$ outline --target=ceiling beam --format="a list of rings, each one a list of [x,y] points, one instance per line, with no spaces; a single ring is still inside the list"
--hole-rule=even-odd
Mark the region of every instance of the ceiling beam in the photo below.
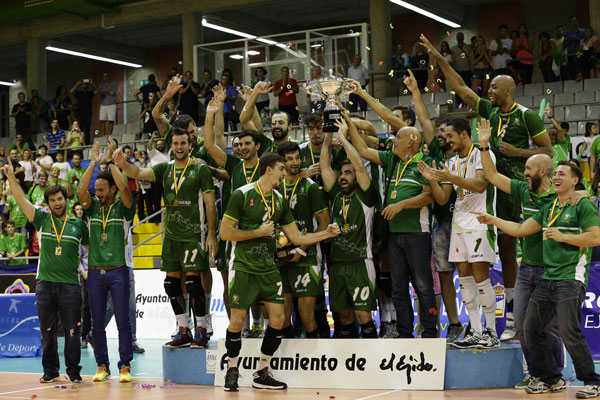
[[[265,3],[273,2],[273,0],[223,0],[219,1],[209,0],[181,0],[175,1],[153,0],[148,0],[120,6],[118,12],[86,18],[67,15],[39,18],[7,24],[0,25],[0,45],[23,41],[30,37],[37,37],[48,38],[68,35],[128,24],[134,24],[183,14],[191,12],[200,12],[204,13],[248,6],[255,6]]]

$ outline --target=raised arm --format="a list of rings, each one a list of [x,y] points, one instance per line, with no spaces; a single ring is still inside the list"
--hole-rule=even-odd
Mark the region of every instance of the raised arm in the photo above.
[[[489,150],[480,152],[481,159],[485,178],[493,185],[507,194],[511,194],[511,186],[510,179],[498,172],[493,161]],[[482,119],[477,123],[478,129],[478,135],[481,148],[489,148],[489,140],[491,136],[491,128],[490,123],[487,119]]]
[[[419,171],[423,177],[429,181],[432,195],[436,203],[440,205],[443,205],[447,203],[450,197],[453,190],[454,190],[452,185],[440,185],[438,181],[432,173],[433,169],[424,162],[419,160],[418,167]]]
[[[70,94],[74,95],[75,91],[76,91],[77,87],[83,83],[83,82],[82,78],[75,83],[75,84],[69,91]]]
[[[412,71],[408,69],[409,76],[404,81],[404,83],[411,92],[413,96],[413,100],[415,108],[415,114],[420,123],[425,143],[429,144],[435,137],[435,133],[428,110],[422,98],[421,93],[418,87],[417,82]]]
[[[466,103],[471,109],[476,109],[479,96],[465,84],[464,80],[460,76],[452,67],[441,55],[437,50],[423,34],[420,37],[421,44],[427,49],[430,56],[436,60],[444,75],[453,89]]]
[[[154,171],[150,168],[141,168],[127,161],[122,151],[118,151],[115,155],[115,162],[127,176],[132,179],[141,180],[155,181]],[[107,160],[110,161],[110,157],[109,159],[107,155]]]
[[[206,116],[204,130],[204,147],[216,163],[221,167],[225,167],[227,156],[224,150],[216,145],[214,137],[214,128],[213,128],[215,116],[220,106],[219,102],[214,98],[212,98],[206,110]]]
[[[83,208],[87,209],[91,206],[92,202],[92,197],[89,191],[89,186],[96,166],[100,160],[100,142],[96,141],[92,147],[91,156],[91,160],[89,165],[81,179],[77,189],[77,194]]]
[[[160,98],[152,111],[152,116],[161,135],[164,136],[169,128],[170,125],[168,119],[163,115],[163,111],[164,105],[167,99],[172,98],[179,90],[182,87],[180,83],[181,81],[181,75],[178,74],[171,79],[168,84],[165,94]]]
[[[521,224],[514,222],[504,220],[486,213],[472,211],[470,212],[477,215],[477,220],[483,224],[494,225],[510,236],[517,237],[523,237],[532,235],[542,230],[542,226],[532,218],[529,218]]]
[[[379,154],[377,150],[368,147],[364,140],[361,137],[357,129],[348,130],[350,140],[353,146],[358,152],[361,157],[379,165],[381,164],[381,160],[379,158]],[[352,123],[349,116],[347,112],[340,103],[336,103],[341,109],[341,114],[346,123]]]
[[[26,216],[30,222],[33,222],[35,215],[35,208],[33,204],[28,200],[15,175],[11,164],[9,163],[3,167],[2,170],[10,185],[10,189],[13,195],[19,206],[23,211]]]
[[[129,188],[127,179],[121,172],[118,167],[114,163],[110,163],[109,166],[112,176],[119,191],[121,200],[126,208],[131,208],[133,205],[133,198]],[[115,161],[120,158],[126,160],[120,148],[114,153]]]
[[[358,152],[348,140],[346,136],[349,130],[355,130],[357,135],[358,132],[352,121],[343,119],[335,122],[335,124],[338,128],[339,137],[346,152],[348,158],[351,162],[355,171],[357,181],[363,191],[365,191],[369,188],[371,181],[363,162]]]
[[[307,246],[312,245],[323,240],[337,236],[341,232],[337,224],[329,224],[326,230],[321,231],[313,233],[306,233],[302,234],[295,223],[292,224],[287,226],[281,227],[282,230],[286,236],[294,245],[299,246]]]
[[[244,88],[244,96],[248,96],[247,101],[243,108],[242,112],[240,115],[240,121],[244,127],[244,129],[248,129],[243,125],[255,121],[256,119],[254,116],[255,112],[258,115],[256,108],[256,101],[259,95],[264,94],[268,94],[272,90],[271,83],[266,81],[263,81],[256,84],[253,90],[249,88]],[[255,130],[259,126],[254,126]],[[262,129],[262,123],[260,125]]]
[[[331,188],[334,184],[336,180],[336,175],[331,167],[331,161],[330,148],[332,140],[333,132],[325,132],[324,141],[322,145],[322,149],[319,163],[321,174],[325,190]]]

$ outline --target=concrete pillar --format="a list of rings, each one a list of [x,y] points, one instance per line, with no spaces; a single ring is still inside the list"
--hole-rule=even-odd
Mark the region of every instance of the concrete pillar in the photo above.
[[[203,42],[202,25],[202,14],[199,12],[182,13],[182,32],[183,72],[188,70],[193,71],[193,55],[194,53],[193,46]],[[193,76],[196,81],[200,80],[199,76]]]
[[[591,26],[594,31],[595,34],[598,34],[600,31],[600,0],[589,0],[589,6],[590,20]]]
[[[391,90],[392,86],[387,73],[391,70],[392,42],[390,23],[390,4],[389,0],[370,0],[370,29],[371,35],[370,39],[371,45],[371,60],[373,67],[374,76],[373,89],[373,96],[377,98],[382,98],[391,95]],[[380,61],[384,61],[382,65],[379,65]]]
[[[46,49],[45,51],[46,42],[44,38],[30,37],[27,41],[27,61],[26,82],[27,92],[26,97],[29,98],[32,89],[37,89],[40,96],[47,99],[46,84]]]

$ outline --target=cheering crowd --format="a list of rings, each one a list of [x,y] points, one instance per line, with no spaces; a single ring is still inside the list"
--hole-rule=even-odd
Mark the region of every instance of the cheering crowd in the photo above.
[[[537,113],[513,102],[514,79],[500,74],[491,81],[487,99],[478,96],[423,35],[419,40],[464,103],[479,115],[477,144],[473,141],[470,122],[463,119],[446,120],[435,130],[411,70],[403,83],[413,94],[414,108],[394,107],[391,111],[365,91],[357,80],[347,79],[357,96],[390,125],[392,135],[381,138],[369,122],[346,111],[342,104],[332,127],[316,109],[307,118],[309,141],[297,144],[288,137],[292,119],[284,110],[273,114],[269,125],[273,139],[266,136],[256,102],[275,89],[266,79],[242,91],[246,102],[239,117],[244,130],[234,136],[231,155],[223,146],[225,87],[216,84],[207,107],[203,138],[193,119],[183,113],[171,121],[162,113],[166,104],[182,88],[180,75],[173,76],[151,113],[171,158],[148,166],[133,164],[112,139],[104,155],[95,142],[89,166],[78,179],[77,197],[89,223],[67,211],[68,190],[50,182],[43,193],[44,207],[37,206],[24,192],[11,164],[3,168],[16,203],[38,232],[40,252],[37,294],[43,350],[44,383],[59,377],[56,332],[58,313],[65,331],[65,362],[70,380],[80,382],[80,296],[78,276],[81,255],[87,253],[87,281],[94,347],[98,369],[92,380],[103,381],[111,375],[105,333],[107,298],[110,293],[119,334],[120,382],[131,382],[132,340],[127,234],[136,210],[128,179],[163,184],[165,213],[161,269],[167,273],[163,284],[177,322],[177,333],[165,347],[206,348],[212,331],[207,311],[211,290],[210,267],[216,264],[224,282],[229,324],[225,335],[228,363],[224,390],[238,391],[238,358],[244,337],[262,316],[265,322],[259,365],[252,382],[255,388],[286,389],[269,371],[269,363],[284,337],[330,338],[327,306],[334,316],[334,338],[412,338],[415,331],[422,338],[440,337],[440,303],[435,297],[440,293],[449,319],[446,342],[459,349],[495,349],[502,340],[520,339],[529,374],[517,386],[531,393],[558,392],[567,387],[561,375],[563,342],[585,387],[576,393],[578,398],[596,397],[600,390],[589,348],[579,326],[591,257],[590,248],[600,245],[600,221],[596,204],[581,186],[582,174],[577,164],[563,160],[554,167],[552,141]],[[496,298],[488,269],[501,259],[506,293],[507,326],[499,339],[495,324]],[[454,271],[470,321],[466,329],[458,322]],[[409,284],[413,288],[419,323],[415,330]],[[523,237],[521,265],[517,268],[516,237]],[[329,278],[329,306],[324,301],[324,270]],[[381,324],[377,328],[370,312],[379,308]],[[107,165],[90,186],[97,164]],[[189,309],[195,322],[190,328]]]

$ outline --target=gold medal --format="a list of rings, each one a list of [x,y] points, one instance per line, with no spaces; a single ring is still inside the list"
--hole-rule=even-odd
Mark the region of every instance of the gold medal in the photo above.
[[[101,236],[101,240],[103,243],[107,243],[108,239],[108,235],[106,233],[102,233]]]
[[[64,216],[64,220],[62,228],[60,234],[59,234],[54,221],[54,216],[51,215],[51,220],[52,226],[56,236],[57,245],[55,248],[55,255],[59,257],[62,253],[62,248],[60,244],[66,225],[68,218],[67,214]]]
[[[390,198],[392,199],[396,199],[397,193],[396,189],[395,191],[394,189],[391,193]]]
[[[115,201],[108,209],[107,213],[105,215],[104,211],[105,207],[101,207],[102,219],[102,227],[101,240],[103,243],[107,243],[108,239],[107,232],[106,234],[106,229],[112,208],[116,203]]]
[[[176,197],[176,199],[174,199],[173,204],[173,206],[179,206],[179,201]]]
[[[348,233],[349,231],[349,225],[348,223],[344,223],[342,229],[342,230],[344,233]]]
[[[62,254],[62,248],[61,246],[57,246],[55,249],[55,255],[57,256],[61,256]]]

